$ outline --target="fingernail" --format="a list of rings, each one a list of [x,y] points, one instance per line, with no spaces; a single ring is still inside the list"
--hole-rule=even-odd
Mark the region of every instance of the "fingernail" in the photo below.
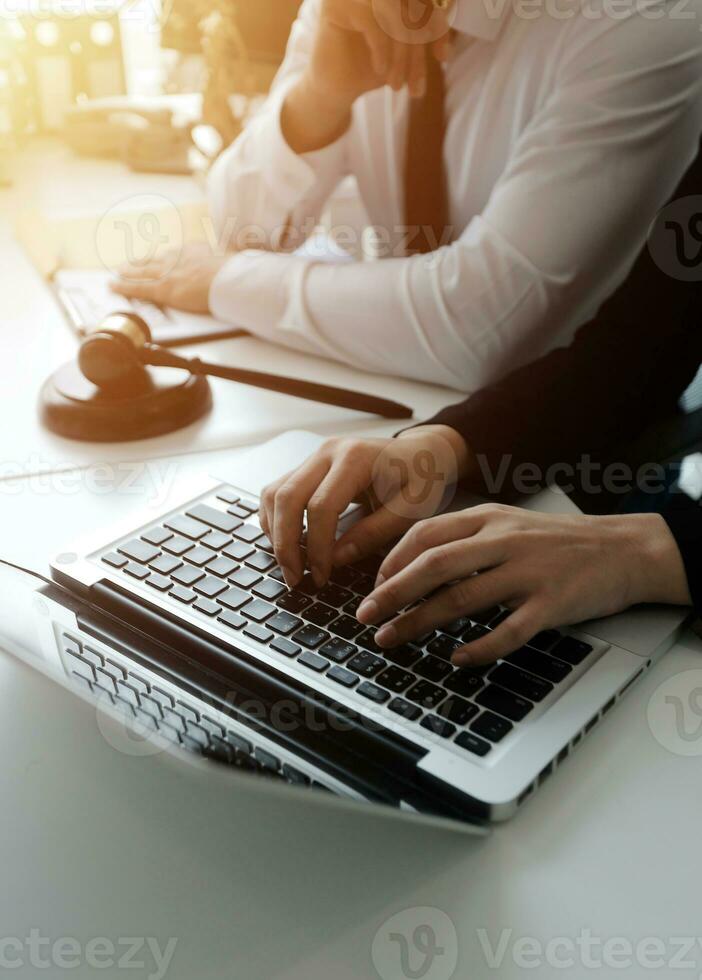
[[[372,599],[366,599],[361,604],[357,612],[357,616],[358,620],[366,624],[370,624],[379,618],[380,610],[377,602]]]
[[[342,565],[352,564],[359,560],[360,556],[360,552],[358,546],[354,544],[347,544],[339,549],[335,557],[335,564]]]
[[[311,571],[315,584],[320,588],[326,584],[327,578],[322,570],[319,566],[313,566]]]
[[[379,646],[386,647],[390,647],[397,644],[398,640],[397,632],[394,626],[390,625],[386,625],[379,629],[375,636],[375,641]]]
[[[299,576],[293,571],[289,567],[281,566],[281,569],[283,573],[286,583],[289,588],[293,588],[299,580]]]

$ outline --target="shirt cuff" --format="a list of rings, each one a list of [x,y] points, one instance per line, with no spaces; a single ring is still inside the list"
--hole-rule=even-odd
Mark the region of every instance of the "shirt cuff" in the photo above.
[[[274,340],[277,329],[284,319],[295,277],[299,276],[301,260],[293,256],[258,250],[246,250],[231,256],[218,272],[210,287],[209,304],[212,315],[219,320],[243,328],[264,339]]]
[[[687,497],[678,490],[671,497],[661,512],[679,548],[686,571],[692,603],[697,615],[702,617],[702,507],[696,502]]]

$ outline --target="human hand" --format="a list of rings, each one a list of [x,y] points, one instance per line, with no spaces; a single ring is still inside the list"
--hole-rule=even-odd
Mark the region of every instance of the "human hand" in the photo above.
[[[229,256],[215,256],[208,244],[191,244],[181,250],[165,253],[162,257],[143,263],[126,264],[118,270],[119,278],[111,284],[112,291],[129,298],[148,301],[160,306],[169,307],[192,313],[205,314],[209,312],[209,293],[213,280]]]
[[[388,85],[398,91],[406,86],[413,97],[422,97],[426,87],[427,58],[430,53],[441,61],[449,60],[452,40],[452,9],[437,10],[429,0],[321,0],[318,26],[311,55],[306,69],[288,93],[282,113],[282,126],[288,143],[296,153],[302,153],[321,148],[339,138],[349,124],[352,104],[367,92]]]
[[[417,520],[436,514],[446,502],[446,495],[467,469],[470,453],[462,437],[446,426],[424,426],[409,430],[396,439],[331,439],[298,469],[267,487],[262,493],[260,515],[261,525],[272,541],[277,559],[291,587],[303,576],[305,566],[300,544],[304,518],[307,512],[307,559],[315,581],[321,587],[327,582],[333,566],[351,564],[373,553],[405,532]],[[366,503],[372,512],[335,541],[339,518],[354,500]]]
[[[685,605],[691,601],[682,557],[665,521],[658,515],[603,517],[543,515],[500,505],[484,505],[417,524],[390,553],[380,568],[376,589],[358,609],[358,620],[369,626],[389,620],[374,637],[380,647],[391,648],[460,618],[500,604],[513,611],[494,631],[454,652],[453,662],[459,666],[488,664],[515,651],[542,630],[610,615],[641,602],[660,602]],[[400,611],[430,595],[412,609]]]

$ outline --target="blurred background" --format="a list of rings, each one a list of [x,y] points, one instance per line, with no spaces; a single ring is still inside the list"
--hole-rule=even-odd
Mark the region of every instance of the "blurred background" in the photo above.
[[[191,173],[208,164],[235,136],[266,93],[284,54],[288,36],[301,0],[55,0],[0,0],[0,179],[6,184],[12,181],[19,151],[33,139],[45,137],[63,141],[74,153],[84,156],[119,159],[136,172]]]

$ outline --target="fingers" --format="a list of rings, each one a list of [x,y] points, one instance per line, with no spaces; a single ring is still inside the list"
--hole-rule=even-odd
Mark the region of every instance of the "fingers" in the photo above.
[[[325,457],[315,456],[298,470],[264,490],[262,497],[262,509],[266,531],[272,540],[276,557],[289,586],[295,586],[304,573],[304,564],[300,544],[303,531],[305,510],[308,502],[325,477],[329,469],[329,460]]]
[[[425,597],[447,583],[468,578],[475,573],[499,564],[501,556],[499,544],[493,540],[458,540],[426,552],[391,579],[381,584],[360,606],[357,615],[360,622],[370,625],[383,621],[407,606]]]
[[[483,524],[477,509],[442,515],[415,524],[405,536],[390,553],[379,568],[378,583],[382,580],[389,580],[427,551],[440,547],[458,539],[464,539],[476,534]]]
[[[408,81],[408,69],[410,54],[408,46],[400,42],[394,42],[392,46],[392,55],[390,68],[387,79],[388,84],[396,91],[400,91]]]
[[[460,617],[493,605],[508,605],[513,599],[513,584],[501,569],[474,576],[444,589],[432,598],[401,615],[391,622],[381,627],[374,638],[380,647],[389,648],[402,644],[425,634]]]
[[[413,45],[409,54],[408,77],[408,84],[410,95],[414,98],[422,98],[426,93],[426,74],[427,70],[426,63],[427,52],[425,46],[421,45]]]
[[[145,280],[148,281],[154,281],[160,279],[163,275],[166,266],[165,261],[154,260],[140,264],[134,264],[128,263],[121,266],[117,271],[120,281],[136,282]]]
[[[334,566],[343,566],[352,564],[375,553],[381,548],[404,534],[412,525],[412,521],[401,516],[393,506],[393,500],[359,521],[338,540],[332,556]]]
[[[307,547],[308,561],[315,582],[320,588],[327,583],[332,569],[332,556],[335,544],[337,527],[340,517],[364,487],[358,485],[358,470],[355,471],[347,465],[345,459],[333,464],[327,476],[312,495],[307,505],[308,521]]]
[[[530,603],[526,603],[506,618],[502,624],[482,638],[456,650],[452,657],[452,662],[457,666],[479,666],[492,663],[511,654],[525,644],[547,625]]]
[[[380,79],[384,79],[387,75],[391,65],[392,56],[390,39],[378,26],[372,17],[364,32],[364,37],[371,56],[371,63],[375,74]]]
[[[111,291],[128,298],[149,301],[158,304],[162,302],[164,294],[163,286],[162,282],[149,281],[117,280],[110,284]]]

